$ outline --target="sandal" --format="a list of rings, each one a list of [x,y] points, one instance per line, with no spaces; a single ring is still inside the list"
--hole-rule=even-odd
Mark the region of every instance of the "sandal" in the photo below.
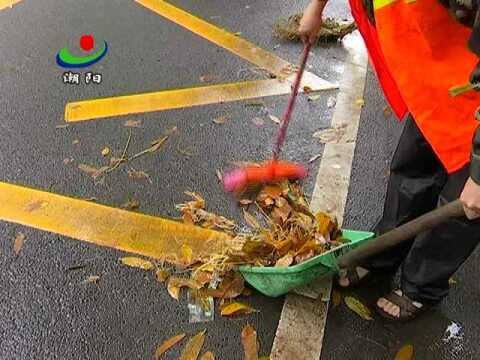
[[[371,272],[367,270],[362,268],[361,272],[367,271],[362,275],[364,276],[360,276],[357,267],[353,268],[350,268],[345,271],[344,276],[339,276],[337,280],[337,283],[340,288],[350,288],[356,286],[365,280],[371,273]],[[344,286],[340,284],[340,278],[345,278],[348,280],[349,284],[350,285]]]
[[[396,290],[391,292],[385,296],[382,297],[389,302],[399,307],[400,311],[399,316],[394,316],[390,314],[377,305],[379,304],[375,305],[377,313],[383,317],[395,321],[406,322],[415,319],[426,311],[432,307],[427,304],[422,304],[411,299],[407,296],[400,290]],[[402,295],[400,295],[395,291],[400,291]]]

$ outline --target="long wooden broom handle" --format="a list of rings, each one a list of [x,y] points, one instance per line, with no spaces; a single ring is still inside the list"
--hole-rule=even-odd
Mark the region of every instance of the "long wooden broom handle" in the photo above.
[[[363,260],[373,255],[380,253],[414,237],[422,232],[433,228],[451,219],[465,215],[463,206],[460,200],[456,200],[452,202],[427,213],[388,232],[350,251],[338,259],[338,264],[340,268],[347,268],[356,266]]]

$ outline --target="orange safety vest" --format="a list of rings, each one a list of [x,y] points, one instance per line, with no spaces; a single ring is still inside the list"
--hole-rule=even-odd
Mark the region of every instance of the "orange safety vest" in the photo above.
[[[480,103],[480,94],[472,91],[453,98],[449,94],[449,88],[467,83],[471,72],[478,61],[478,57],[468,50],[467,43],[472,30],[462,25],[449,15],[448,10],[437,0],[418,0],[408,3],[404,0],[374,0],[375,28],[369,23],[361,0],[350,0],[353,15],[366,44],[371,61],[386,96],[396,115],[401,119],[405,114],[402,110],[408,109],[423,134],[449,173],[456,171],[469,162],[473,135],[476,128],[475,111]]]

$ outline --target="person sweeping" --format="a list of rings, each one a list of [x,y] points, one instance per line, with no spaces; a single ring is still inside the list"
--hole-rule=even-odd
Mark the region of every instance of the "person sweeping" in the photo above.
[[[375,228],[376,234],[381,234],[459,197],[464,205],[465,216],[445,223],[432,230],[424,232],[404,244],[368,259],[362,266],[347,270],[339,279],[339,285],[343,287],[356,285],[372,272],[395,273],[401,266],[401,282],[399,288],[380,298],[376,304],[377,311],[383,316],[398,321],[411,320],[447,296],[449,289],[449,279],[472,253],[480,241],[480,131],[478,127],[480,95],[477,91],[467,91],[451,97],[450,88],[468,83],[475,85],[480,81],[480,17],[478,4],[471,0],[450,0],[445,2],[437,0],[350,0],[352,13],[368,50],[370,61],[380,83],[386,98],[397,118],[406,122],[391,164],[383,216]],[[327,0],[312,0],[306,9],[300,23],[299,32],[304,43],[313,44],[322,24],[322,16]]]

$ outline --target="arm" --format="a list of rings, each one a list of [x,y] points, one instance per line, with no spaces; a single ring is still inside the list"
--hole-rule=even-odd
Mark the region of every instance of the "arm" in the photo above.
[[[322,14],[326,4],[327,4],[327,0],[311,0],[310,4],[309,4],[305,10],[299,26],[298,30],[303,41],[307,43],[313,44],[315,42],[322,25]]]

